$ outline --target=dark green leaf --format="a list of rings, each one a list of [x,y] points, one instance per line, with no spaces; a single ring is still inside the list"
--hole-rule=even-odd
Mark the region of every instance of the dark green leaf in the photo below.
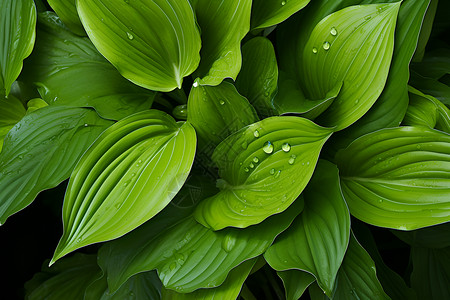
[[[304,292],[315,280],[314,276],[307,272],[302,271],[294,269],[289,270],[277,272],[283,282],[285,288],[286,294],[286,300],[296,300],[300,298]]]
[[[19,122],[25,114],[25,109],[21,101],[14,96],[10,95],[8,99],[0,99],[0,154],[3,146],[3,141],[8,132],[13,128],[15,124]]]
[[[419,247],[431,248],[440,249],[450,247],[450,223],[446,223],[442,224],[419,229],[407,232],[399,231],[394,231],[394,234],[405,242],[412,246]]]
[[[426,78],[415,72],[411,71],[410,85],[419,90],[425,94],[430,95],[436,98],[444,104],[450,107],[450,86],[447,85],[437,80],[430,78]]]

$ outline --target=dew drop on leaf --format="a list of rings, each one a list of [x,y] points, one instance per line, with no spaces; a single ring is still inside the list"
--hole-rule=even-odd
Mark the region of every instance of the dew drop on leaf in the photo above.
[[[275,169],[273,168],[268,172],[272,175],[275,174]]]
[[[273,144],[269,141],[268,141],[264,143],[263,147],[263,151],[268,154],[271,154],[272,153],[274,149]]]
[[[281,4],[283,7],[286,3],[286,1],[282,1]]]
[[[174,261],[173,263],[171,263],[169,267],[171,271],[175,270],[177,265]]]
[[[332,36],[336,36],[337,35],[337,31],[335,27],[332,27],[330,31],[330,33]]]
[[[291,148],[290,144],[288,143],[284,143],[282,146],[282,150],[285,152],[289,152]]]
[[[245,168],[244,169],[245,172],[249,172],[249,170],[247,167]]]
[[[279,171],[275,173],[274,177],[277,178],[280,176],[281,172],[281,170],[279,170]]]
[[[250,163],[249,167],[252,168],[254,168],[254,164],[252,163]]]
[[[254,163],[258,163],[259,161],[258,157],[254,157],[253,160]]]
[[[313,46],[312,51],[314,54],[317,54],[318,50],[315,46],[314,48]]]
[[[289,160],[288,163],[291,165],[293,165],[295,161],[296,157],[295,155],[292,155]]]
[[[326,42],[323,43],[323,49],[325,50],[329,50],[330,48],[330,43],[326,41]]]
[[[134,38],[134,37],[131,33],[127,32],[127,35],[128,39],[133,40]]]
[[[258,130],[255,130],[254,133],[254,137],[257,138],[261,135],[260,134]]]
[[[225,101],[223,100],[221,100],[219,101],[220,105],[224,105],[225,103]]]

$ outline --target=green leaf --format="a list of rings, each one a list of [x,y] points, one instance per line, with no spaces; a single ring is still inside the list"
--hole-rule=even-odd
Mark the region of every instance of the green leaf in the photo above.
[[[258,112],[260,116],[272,116],[275,112],[272,102],[272,100],[277,92],[278,70],[275,52],[274,48],[269,39],[262,37],[255,37],[243,45],[242,52],[243,61],[242,68],[236,80],[236,86],[240,93],[245,96]]]
[[[0,99],[4,96],[8,96],[12,85],[19,75],[22,69],[24,59],[29,56],[33,48],[35,40],[36,12],[34,1],[30,0],[2,0],[0,3],[0,20],[2,20],[0,26],[0,49],[3,49],[0,53]]]
[[[84,29],[78,16],[76,5],[76,0],[48,0],[48,3],[51,7],[57,14],[68,28],[77,35],[83,36],[87,35]]]
[[[302,192],[312,175],[322,146],[332,133],[331,129],[321,127],[306,119],[295,117],[271,117],[243,128],[226,139],[217,147],[213,155],[214,162],[218,165],[220,178],[218,185],[222,190],[217,194],[201,202],[195,212],[195,218],[202,224],[212,229],[217,230],[230,226],[242,228],[258,223],[272,215],[284,211]]]
[[[4,223],[9,216],[28,206],[41,191],[55,187],[69,177],[77,162],[86,150],[94,141],[112,122],[99,118],[94,110],[82,108],[72,108],[59,106],[42,108],[23,117],[9,132],[4,141],[3,149],[0,155],[0,224]]]
[[[201,45],[200,35],[196,25],[193,10],[188,0],[158,0],[150,1],[144,0],[122,1],[90,0],[77,0],[78,13],[88,35],[95,46],[119,71],[126,78],[138,85],[149,89],[166,92],[181,87],[183,78],[191,73],[197,68],[200,58],[199,52]]]
[[[158,216],[120,239],[105,244],[99,251],[99,264],[108,277],[108,283],[111,290],[115,290],[132,275],[141,272],[156,269],[165,287],[181,293],[188,293],[200,288],[215,287],[222,284],[231,270],[243,262],[261,255],[272,243],[276,236],[287,228],[302,209],[302,201],[296,201],[285,213],[274,216],[257,225],[245,229],[229,228],[221,231],[215,232],[199,224],[191,216],[185,217],[190,212],[171,205]],[[171,218],[171,222],[165,220]],[[165,225],[161,225],[164,221]]]
[[[380,130],[366,135],[356,140],[345,149],[337,153],[336,160],[341,176],[341,183],[344,196],[349,206],[351,214],[364,222],[378,226],[404,230],[410,230],[450,221],[450,135],[421,126],[419,127],[401,127]]]
[[[195,128],[199,138],[199,149],[203,151],[205,147],[213,149],[223,140],[228,136],[247,125],[251,124],[259,120],[254,108],[249,103],[247,99],[240,95],[232,84],[227,82],[223,82],[217,86],[205,86],[194,84],[189,95],[188,106],[188,120]]]
[[[413,271],[411,275],[411,284],[413,288],[417,293],[419,299],[450,299],[450,294],[449,286],[450,278],[450,249],[449,247],[441,249],[431,249],[419,247],[413,247],[411,253],[413,265]]]
[[[412,70],[411,72],[410,85],[419,90],[425,94],[430,95],[434,97],[446,105],[450,107],[450,86],[447,85],[437,80],[430,78],[424,77]]]
[[[429,51],[420,63],[412,63],[411,66],[414,70],[420,74],[425,77],[432,78],[438,80],[442,78],[445,74],[450,74],[450,49],[446,48],[439,48],[434,50]]]
[[[52,300],[61,300],[59,299],[76,300],[83,299],[85,289],[101,275],[101,271],[96,262],[96,255],[87,255],[78,253],[73,256],[60,261],[50,268],[44,265],[41,272],[34,275],[32,279],[25,284],[27,295],[26,299],[33,300],[39,300],[43,299]]]
[[[442,224],[419,229],[407,232],[401,231],[394,231],[393,233],[402,240],[412,246],[417,247],[421,247],[439,249],[450,247],[450,223],[446,223]]]
[[[224,78],[229,78],[236,79],[241,67],[242,62],[240,46],[241,41],[250,29],[250,16],[252,0],[220,0],[216,1],[204,0],[198,0],[195,4],[195,9],[197,20],[201,30],[202,45],[201,54],[201,61],[195,76],[201,78],[198,84],[207,85],[217,85],[221,83]]]
[[[25,109],[21,101],[14,96],[10,95],[7,99],[0,99],[0,154],[3,146],[3,141],[8,132],[13,128],[15,124],[19,122],[26,113]]]
[[[282,22],[298,11],[305,7],[311,0],[294,0],[286,1],[284,0],[280,2],[279,0],[253,0],[252,8],[251,23],[251,28],[254,29],[269,27],[277,24]]]
[[[437,120],[439,115],[438,113],[438,109],[434,102],[419,91],[412,88],[410,88],[408,109],[402,122],[403,126],[404,125],[416,126],[414,125],[422,126],[426,126],[432,129],[436,126]]]
[[[137,112],[150,108],[154,98],[155,93],[136,86],[121,76],[119,72],[97,51],[88,38],[79,37],[68,31],[57,17],[52,13],[46,13],[39,16],[37,39],[35,50],[25,65],[25,77],[28,82],[33,83],[37,86],[42,98],[51,105],[59,105],[81,107],[94,107],[102,117],[118,120]]]
[[[286,298],[288,300],[296,300],[300,298],[308,287],[316,280],[310,273],[298,270],[292,269],[291,270],[281,271],[277,273],[282,280],[285,288]]]
[[[151,272],[145,272],[137,274],[128,279],[115,293],[111,294],[108,292],[107,280],[105,276],[93,282],[85,291],[84,300],[112,300],[135,299],[161,299],[161,283],[155,270]]]
[[[68,253],[87,245],[116,238],[132,230],[154,216],[168,204],[180,189],[189,174],[194,158],[196,146],[195,131],[189,123],[177,123],[168,115],[155,109],[135,114],[118,122],[106,130],[95,142],[83,156],[73,172],[65,197],[63,209],[64,232],[53,257],[52,263]]]
[[[336,130],[340,130],[352,124],[368,111],[380,94],[386,81],[392,56],[394,44],[394,32],[398,10],[401,3],[393,4],[378,4],[348,7],[328,16],[316,25],[303,51],[303,77],[308,99],[321,99],[339,83],[343,82],[342,88],[337,98],[325,112],[319,117],[318,122],[327,126],[337,126]],[[360,73],[364,69],[364,76]]]
[[[195,291],[191,293],[184,294],[175,292],[176,291],[164,289],[162,293],[163,299],[170,300],[199,300],[197,299],[206,300],[212,300],[233,299],[237,299],[241,290],[242,286],[244,282],[248,276],[257,259],[258,258],[254,258],[244,262],[232,270],[230,272],[226,280],[219,286],[215,288],[200,289]]]
[[[316,171],[304,192],[305,206],[303,213],[297,218],[289,229],[279,236],[276,241],[265,253],[266,260],[275,270],[282,271],[292,269],[302,270],[311,273],[316,279],[319,285],[328,296],[332,295],[335,279],[347,248],[350,235],[350,217],[347,206],[342,196],[339,181],[338,170],[336,166],[322,159],[318,165]]]

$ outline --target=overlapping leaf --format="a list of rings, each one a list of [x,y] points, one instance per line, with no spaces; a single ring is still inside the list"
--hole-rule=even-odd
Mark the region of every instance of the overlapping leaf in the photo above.
[[[101,119],[93,110],[89,109],[60,106],[56,107],[46,107],[25,116],[10,130],[4,141],[3,149],[0,155],[0,225],[11,215],[27,206],[32,202],[39,192],[56,186],[61,182],[69,177],[77,162],[91,144],[112,122]]]
[[[220,179],[217,185],[222,189],[219,193],[205,200],[196,208],[195,217],[202,224],[215,230],[231,226],[243,228],[260,222],[271,215],[284,211],[301,193],[311,177],[315,167],[322,146],[332,133],[331,129],[321,127],[306,119],[294,117],[270,117],[246,127],[227,138],[216,149],[212,158],[219,168]]]
[[[3,141],[9,130],[13,128],[15,124],[19,122],[25,114],[25,109],[21,101],[14,96],[10,95],[8,99],[0,100],[0,154],[3,146]]]
[[[309,285],[315,281],[314,276],[307,272],[302,271],[293,269],[289,270],[277,272],[279,276],[282,280],[285,288],[286,300],[296,300],[300,298]]]
[[[252,9],[251,28],[255,29],[273,26],[284,21],[293,14],[300,10],[308,4],[311,0],[294,0],[284,1],[274,0],[253,0]]]
[[[79,15],[88,35],[95,46],[119,71],[126,78],[138,85],[149,89],[166,92],[181,87],[183,77],[189,75],[197,68],[200,58],[199,54],[201,43],[192,8],[188,0],[157,0],[153,1],[145,0],[122,1],[90,0],[78,0],[77,5]]]
[[[405,230],[410,230],[450,221],[450,134],[422,127],[404,127],[385,129],[368,134],[356,140],[345,149],[337,153],[336,160],[340,171],[343,194],[349,206],[351,214],[365,222],[379,226]]]
[[[394,33],[399,3],[393,4],[378,4],[348,7],[328,16],[316,25],[303,51],[303,76],[308,99],[321,99],[339,83],[343,82],[342,88],[337,98],[325,112],[319,117],[318,122],[327,126],[337,126],[337,130],[345,128],[353,123],[368,111],[381,93],[387,77],[394,47]]]
[[[242,62],[240,44],[242,40],[249,30],[250,26],[250,15],[252,0],[221,0],[217,1],[203,0],[197,0],[194,5],[198,24],[201,30],[202,45],[200,66],[196,72],[196,77],[201,77],[200,84],[209,85],[217,85],[221,83],[224,78],[229,78],[236,79],[241,67]]]
[[[195,131],[189,123],[177,123],[168,115],[158,110],[150,110],[135,114],[120,121],[112,126],[102,134],[83,156],[74,171],[68,186],[63,208],[64,233],[55,252],[52,262],[70,252],[87,245],[116,238],[132,230],[154,216],[168,204],[179,190],[188,176],[193,162],[196,146]]]
[[[48,0],[48,3],[51,7],[58,15],[64,23],[70,30],[78,35],[84,36],[86,34],[80,20],[78,16],[76,5],[76,0]]]
[[[35,38],[36,14],[36,9],[33,0],[2,0],[0,3],[0,50],[0,98],[8,96],[11,86],[21,72],[24,59],[29,56],[33,49]]]
[[[290,228],[280,236],[274,244],[267,250],[265,257],[268,263],[276,270],[281,271],[295,269],[306,271],[314,275],[319,285],[330,298],[332,294],[336,276],[345,254],[350,236],[350,217],[347,206],[342,196],[339,184],[338,170],[336,166],[326,161],[320,161],[317,167],[316,172],[304,192],[305,208],[302,214],[298,217]]]

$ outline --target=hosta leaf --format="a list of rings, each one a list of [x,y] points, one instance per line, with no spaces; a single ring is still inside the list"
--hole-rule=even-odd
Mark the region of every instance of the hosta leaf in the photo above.
[[[181,87],[183,77],[189,75],[197,68],[200,58],[199,53],[201,44],[199,32],[195,23],[194,14],[188,0],[144,0],[122,1],[90,0],[78,0],[78,13],[88,35],[95,46],[119,71],[126,78],[138,85],[149,89],[166,92]]]
[[[244,229],[230,228],[216,232],[209,229],[196,222],[194,218],[190,216],[178,222],[173,222],[159,230],[158,222],[151,220],[127,235],[102,247],[99,253],[99,264],[108,277],[108,283],[111,290],[115,290],[132,275],[141,272],[156,269],[165,287],[183,293],[188,293],[200,288],[215,287],[222,284],[231,270],[242,262],[261,255],[272,243],[276,236],[287,228],[295,217],[301,212],[303,203],[297,200],[286,212],[272,217],[257,225]],[[164,212],[167,216],[171,216],[183,214],[182,210],[170,205]],[[160,220],[164,220],[167,218],[162,216]]]
[[[313,30],[303,52],[303,73],[308,99],[321,99],[339,83],[343,81],[343,86],[337,98],[333,103],[319,118],[319,123],[329,126],[337,126],[337,131],[352,124],[368,111],[380,94],[386,81],[393,52],[395,24],[400,3],[393,4],[378,4],[348,7],[332,14],[323,19]]]
[[[137,274],[128,279],[115,293],[109,293],[106,277],[105,276],[95,281],[87,287],[84,296],[84,300],[112,300],[135,299],[147,299],[151,300],[161,299],[161,283],[155,270],[150,272],[145,272]]]
[[[243,63],[242,68],[236,81],[236,86],[240,93],[246,97],[258,112],[260,116],[272,116],[275,112],[272,102],[272,100],[277,92],[278,70],[275,52],[273,45],[267,38],[261,37],[256,37],[245,43],[242,49]]]
[[[258,117],[253,107],[249,104],[248,100],[239,94],[234,86],[227,82],[223,82],[217,86],[210,86],[194,85],[191,90],[188,103],[188,120],[195,128],[199,138],[199,149],[203,152],[205,148],[212,149],[205,151],[212,155],[212,150],[225,138],[243,127],[258,121]]]
[[[48,300],[57,300],[61,299],[74,300],[84,299],[83,298],[86,287],[94,281],[101,275],[101,271],[96,262],[96,255],[87,255],[78,253],[73,256],[60,261],[50,268],[44,265],[42,272],[35,274],[33,278],[25,284],[27,295],[26,299],[35,300],[47,299]]]
[[[118,120],[139,111],[146,110],[151,106],[155,93],[136,86],[124,78],[120,74],[95,48],[88,38],[79,37],[68,31],[57,17],[52,12],[39,15],[36,48],[25,65],[25,78],[28,82],[33,83],[37,86],[42,98],[52,105],[59,105],[81,107],[94,107],[102,117]]]
[[[296,300],[300,298],[311,283],[315,282],[315,278],[310,273],[298,270],[293,269],[289,270],[277,272],[279,276],[282,280],[285,288],[286,294],[286,300]]]
[[[76,0],[48,0],[48,3],[51,7],[58,15],[67,27],[73,32],[78,35],[82,36],[86,35],[85,31],[78,16],[76,5]]]
[[[450,49],[446,48],[440,48],[433,50],[429,51],[420,63],[413,63],[411,66],[414,70],[423,76],[435,79],[439,79],[445,75],[450,73]]]
[[[442,224],[423,228],[416,230],[407,232],[401,231],[394,231],[394,234],[402,240],[412,246],[419,247],[431,248],[440,249],[450,247],[450,222]]]
[[[411,252],[413,265],[413,271],[411,275],[411,285],[418,295],[418,299],[448,299],[450,296],[449,282],[450,284],[450,249],[449,247],[441,249],[431,249],[419,247],[413,247]]]
[[[268,27],[275,25],[282,22],[295,13],[300,10],[308,4],[310,0],[291,0],[287,1],[273,0],[253,0],[252,9],[251,28],[254,29]]]
[[[4,223],[9,216],[29,205],[40,191],[55,187],[60,183],[68,178],[79,159],[91,144],[112,122],[101,119],[92,109],[63,107],[45,107],[23,117],[9,132],[4,140],[3,149],[0,155],[0,224]]]
[[[11,95],[6,99],[0,100],[0,154],[3,146],[3,141],[8,132],[13,128],[15,124],[19,122],[25,114],[26,112],[22,102],[15,97]]]
[[[163,299],[172,300],[212,300],[233,299],[237,299],[241,290],[243,284],[253,267],[257,259],[255,258],[244,262],[232,270],[230,272],[226,280],[219,286],[215,288],[199,289],[191,293],[184,294],[176,292],[172,290],[168,290],[164,289],[162,293]]]
[[[379,226],[405,230],[410,230],[450,221],[450,135],[421,126],[422,127],[403,127],[380,130],[366,135],[356,140],[345,149],[337,153],[336,161],[340,171],[343,194],[349,206],[351,214],[357,218],[367,223]]]
[[[438,109],[434,102],[419,91],[415,90],[415,91],[410,88],[408,109],[402,122],[403,125],[410,125],[412,126],[417,125],[426,126],[433,129],[436,125],[439,114],[438,113]]]
[[[412,59],[413,62],[418,62],[422,60],[425,53],[425,49],[427,45],[433,26],[434,20],[437,10],[439,0],[430,0],[429,5],[422,24],[416,50]],[[445,7],[441,7],[439,8],[445,11]]]
[[[338,171],[336,166],[326,161],[319,161],[316,171],[304,192],[305,206],[303,213],[298,217],[290,228],[280,236],[274,244],[267,251],[265,255],[267,262],[276,270],[281,271],[295,269],[306,271],[314,275],[319,285],[329,297],[332,294],[336,276],[345,254],[350,236],[350,217],[347,206],[342,196],[339,181]]]
[[[230,226],[242,228],[259,223],[271,215],[284,211],[301,193],[311,177],[315,167],[322,146],[332,133],[331,129],[321,127],[306,119],[294,117],[271,117],[243,128],[223,141],[216,149],[213,155],[213,159],[218,166],[221,178],[218,182],[221,192],[201,202],[195,212],[195,218],[202,224],[215,230]]]
[[[202,45],[201,54],[201,59],[199,67],[195,74],[197,77],[201,77],[200,84],[209,85],[217,85],[221,83],[224,78],[229,78],[236,79],[241,67],[242,62],[240,46],[241,41],[249,30],[250,24],[250,15],[252,0],[219,0],[215,1],[205,0],[198,0],[195,4],[195,9],[197,20],[201,30]]]
[[[69,182],[64,202],[63,211],[64,232],[55,252],[52,262],[70,252],[87,245],[116,238],[132,230],[154,216],[168,204],[179,190],[188,176],[193,162],[196,146],[195,131],[189,123],[177,123],[168,115],[155,109],[135,114],[120,121],[105,131],[88,150],[77,165]]]
[[[24,59],[29,56],[32,51],[35,39],[36,9],[33,0],[2,0],[0,3],[0,49],[2,49],[0,53],[0,98],[9,94],[11,86],[21,72]]]
[[[41,108],[46,107],[49,105],[43,100],[39,98],[34,98],[27,102],[27,109],[26,114],[28,114]]]

